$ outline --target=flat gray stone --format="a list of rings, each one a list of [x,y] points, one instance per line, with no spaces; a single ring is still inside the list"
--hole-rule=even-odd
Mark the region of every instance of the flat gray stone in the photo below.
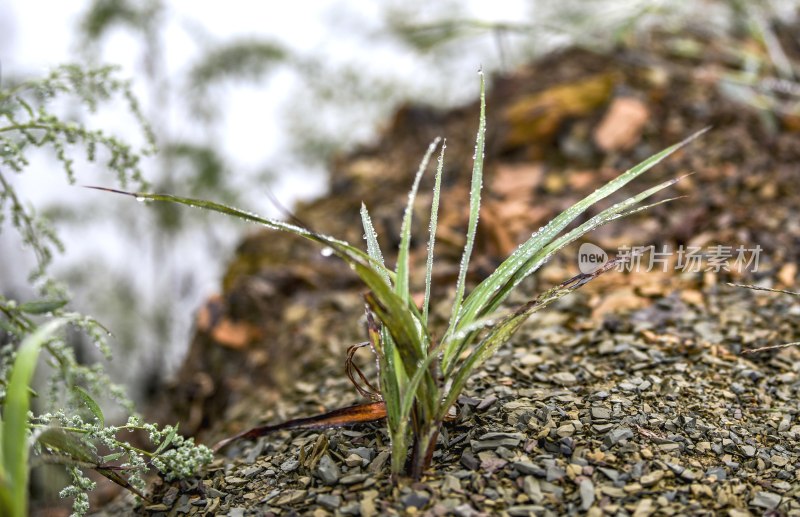
[[[756,493],[755,497],[751,500],[750,505],[771,510],[776,509],[780,504],[782,497],[778,494],[767,491],[761,491]]]
[[[594,486],[591,480],[587,478],[581,481],[579,485],[579,491],[581,499],[581,510],[586,511],[594,504],[595,498]]]
[[[318,478],[324,483],[330,485],[335,484],[339,478],[339,469],[338,467],[328,454],[324,454],[320,460],[315,472]]]
[[[610,447],[615,445],[622,441],[627,440],[634,437],[633,431],[626,427],[620,427],[607,433],[604,439],[604,444]]]

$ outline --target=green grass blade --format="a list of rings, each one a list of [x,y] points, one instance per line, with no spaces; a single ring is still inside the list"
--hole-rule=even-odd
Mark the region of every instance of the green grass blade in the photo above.
[[[613,259],[597,270],[589,274],[580,274],[565,282],[546,291],[531,301],[520,307],[512,313],[502,318],[456,370],[448,393],[438,410],[438,418],[443,418],[464,387],[472,371],[481,364],[496,351],[498,347],[509,341],[525,321],[533,314],[543,309],[556,300],[576,290],[598,276],[614,268],[619,262]]]
[[[641,207],[637,206],[643,200],[673,185],[684,177],[680,177],[663,182],[604,210],[584,223],[543,247],[539,252],[533,255],[523,267],[518,270],[498,292],[493,302],[488,303],[486,308],[490,312],[500,305],[505,297],[503,294],[509,292],[525,278],[536,271],[558,251],[586,234],[609,222],[648,208],[655,205],[649,205]],[[481,314],[486,313],[485,309]],[[676,198],[671,198],[665,202]]]
[[[97,419],[101,427],[105,427],[104,415],[99,405],[86,390],[79,386],[74,386],[73,390],[75,393],[82,401]]]
[[[521,270],[527,270],[532,257],[559,235],[575,219],[591,206],[615,192],[708,130],[707,128],[695,133],[686,139],[652,156],[598,189],[579,202],[564,211],[537,232],[516,250],[485,280],[474,289],[464,302],[459,319],[455,323],[452,319],[447,334],[454,334],[460,325],[468,324],[475,318],[487,312],[487,304],[501,296],[501,301],[511,292],[501,289]],[[445,350],[446,363],[451,363],[455,350]]]
[[[274,219],[265,218],[249,212],[211,201],[154,193],[135,193],[101,187],[87,187],[94,189],[135,197],[138,201],[162,202],[178,204],[212,211],[239,218],[249,222],[257,223],[270,229],[287,232],[307,239],[330,248],[334,253],[353,267],[362,278],[370,289],[374,288],[372,284],[376,278],[384,279],[387,274],[391,280],[395,273],[386,269],[379,261],[372,258],[368,254],[347,242],[328,236],[323,235],[298,226]],[[368,283],[361,274],[365,269],[372,269],[377,273],[377,277],[370,274]],[[355,268],[356,263],[364,268]]]
[[[396,295],[384,279],[391,274],[385,267],[366,253],[346,242],[277,220],[264,218],[248,212],[210,201],[153,193],[132,193],[110,189],[100,188],[99,189],[136,197],[138,200],[174,203],[214,211],[260,224],[268,228],[294,234],[308,239],[330,248],[337,256],[348,263],[371,291],[374,307],[379,307],[381,311],[375,310],[389,329],[391,333],[409,376],[413,376],[417,363],[424,359],[430,339],[426,328],[421,321],[421,316],[411,302]]]
[[[482,185],[483,167],[486,121],[485,90],[485,79],[481,69],[480,76],[480,110],[479,125],[477,133],[470,193],[470,211],[465,246],[460,265],[456,289],[456,294],[452,310],[449,328],[455,328],[461,316],[461,307],[465,289],[467,273],[476,235],[479,215]]]
[[[41,348],[66,321],[54,320],[40,327],[23,341],[17,353],[9,379],[5,402],[3,406],[2,424],[0,434],[0,461],[2,465],[0,480],[0,513],[14,517],[23,517],[27,515],[28,477],[29,470],[28,459],[29,454],[28,433],[28,412],[30,408],[30,395],[29,390]]]
[[[426,357],[423,344],[426,340],[420,339],[420,333],[427,334],[426,330],[418,325],[411,316],[409,311],[399,303],[400,299],[394,292],[391,296],[373,290],[365,295],[371,310],[379,317],[391,335],[401,359],[401,363],[408,377],[413,377],[419,363],[423,361]]]
[[[446,150],[446,140],[444,140],[438,159],[431,207],[429,227],[429,238],[427,250],[425,288],[422,319],[427,326],[430,301],[433,263],[435,240],[438,222],[438,211],[439,207],[445,150]]]
[[[500,306],[510,292],[525,278],[537,270],[551,258],[557,252],[582,236],[604,224],[631,214],[674,199],[673,198],[642,207],[637,206],[640,202],[656,193],[673,185],[683,177],[663,182],[604,210],[584,223],[546,245],[536,253],[511,276],[504,285],[488,295],[483,302],[484,308],[470,324],[464,326],[448,336],[445,346],[445,350],[452,350],[450,357],[445,357],[442,368],[447,373],[455,367],[455,361],[472,342],[480,329],[471,330],[474,321],[482,321],[482,317],[490,314]]]
[[[368,211],[366,205],[362,203],[360,212],[366,240],[367,244],[368,255],[376,262],[385,267],[384,258],[377,239],[377,234]],[[391,285],[388,270],[384,276],[388,286]]]
[[[413,216],[413,208],[421,179],[423,174],[427,167],[431,157],[442,138],[437,137],[429,146],[420,164],[414,179],[412,187],[408,195],[408,201],[404,214],[401,229],[401,241],[399,246],[396,270],[396,279],[395,292],[403,299],[409,299],[409,257],[411,234],[411,224]]]

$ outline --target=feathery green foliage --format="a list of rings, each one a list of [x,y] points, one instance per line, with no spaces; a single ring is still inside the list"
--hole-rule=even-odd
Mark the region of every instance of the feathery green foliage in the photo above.
[[[268,219],[214,202],[162,194],[117,192],[135,196],[141,201],[170,202],[207,209],[301,236],[324,246],[350,265],[369,290],[366,296],[371,346],[378,356],[380,390],[387,410],[387,423],[392,442],[392,472],[398,475],[405,466],[409,443],[413,443],[409,474],[418,479],[430,461],[441,425],[472,372],[501,345],[509,340],[530,315],[584,284],[598,274],[609,269],[608,265],[592,275],[580,275],[550,290],[508,314],[497,315],[498,309],[520,282],[535,272],[557,252],[583,235],[603,224],[646,208],[640,202],[673,184],[676,180],[664,182],[604,210],[584,223],[565,233],[566,227],[590,207],[618,190],[700,135],[702,131],[646,160],[603,186],[556,217],[524,243],[466,297],[466,277],[477,228],[482,182],[485,123],[485,87],[481,73],[481,105],[470,196],[470,210],[466,241],[448,328],[439,341],[434,338],[427,322],[436,221],[440,191],[443,150],[438,165],[431,220],[426,271],[426,298],[422,312],[416,307],[409,290],[409,253],[412,212],[421,177],[439,141],[431,144],[415,177],[404,215],[395,271],[387,269],[367,208],[362,205],[361,214],[367,242],[367,253],[343,241],[280,221]]]
[[[41,461],[63,465],[73,480],[60,494],[74,498],[73,510],[77,516],[88,511],[88,492],[95,484],[83,473],[89,468],[138,493],[144,485],[142,475],[153,465],[167,477],[183,477],[210,460],[211,451],[179,436],[168,426],[161,430],[132,416],[124,426],[109,425],[97,399],[103,397],[121,405],[128,414],[134,410],[122,387],[112,383],[101,364],[89,364],[79,361],[72,341],[53,333],[67,321],[73,330],[82,331],[107,359],[111,357],[107,329],[92,318],[72,312],[68,292],[49,272],[53,257],[63,246],[50,221],[39,216],[14,187],[13,175],[34,173],[28,170],[31,150],[42,149],[53,152],[69,182],[75,183],[75,155],[83,155],[86,160],[100,162],[116,174],[119,185],[146,185],[140,169],[141,157],[154,150],[154,139],[127,81],[120,79],[115,67],[88,69],[75,65],[61,66],[45,77],[0,86],[0,224],[7,221],[36,259],[28,282],[38,293],[38,298],[21,302],[0,294],[0,330],[4,335],[0,348],[0,515],[26,516],[30,454]],[[92,128],[78,118],[74,120],[58,114],[56,102],[73,102],[92,113],[103,103],[121,98],[139,125],[144,145],[139,148],[101,129]],[[35,407],[31,400],[33,372],[41,355],[50,367],[43,393]],[[121,434],[137,429],[149,432],[155,452],[143,451],[128,444]],[[107,447],[111,454],[103,458],[97,454],[98,446]],[[116,462],[127,464],[122,470]]]

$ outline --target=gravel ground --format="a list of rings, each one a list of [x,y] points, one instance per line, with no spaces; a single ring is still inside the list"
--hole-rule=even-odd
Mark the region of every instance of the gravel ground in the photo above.
[[[504,348],[477,373],[459,402],[459,419],[445,426],[430,475],[417,483],[389,480],[387,435],[379,423],[322,432],[284,432],[235,446],[212,464],[202,480],[180,485],[156,487],[158,504],[124,507],[128,510],[155,515],[459,515],[751,515],[800,515],[800,349],[791,347],[742,357],[738,352],[798,333],[800,303],[786,297],[758,294],[725,286],[706,289],[699,304],[688,304],[677,294],[653,298],[646,307],[622,315],[610,313],[597,317],[590,292],[570,296],[551,311],[535,316],[512,346]],[[330,408],[351,400],[353,390],[343,381],[331,378],[319,392],[312,392],[301,384],[292,416],[301,416],[309,400]]]

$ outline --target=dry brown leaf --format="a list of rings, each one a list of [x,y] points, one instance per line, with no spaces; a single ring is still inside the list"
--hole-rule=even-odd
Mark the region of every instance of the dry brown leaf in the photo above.
[[[543,179],[543,167],[539,164],[522,163],[524,164],[501,164],[496,167],[492,176],[492,181],[490,189],[493,193],[504,197],[509,200],[522,199],[531,199],[535,190],[541,183]]]
[[[777,274],[777,278],[784,286],[789,287],[793,287],[795,286],[798,268],[796,263],[787,263],[782,266]]]
[[[226,347],[236,349],[241,349],[246,347],[252,342],[261,337],[261,330],[254,325],[246,322],[235,322],[229,319],[223,319],[214,326],[211,331],[211,335],[215,342]]]
[[[594,139],[599,148],[607,152],[620,151],[630,149],[638,143],[643,129],[650,117],[649,110],[645,103],[637,98],[629,97],[619,97],[614,99],[594,133]]]
[[[523,145],[540,140],[550,139],[560,127],[562,121],[568,117],[578,117],[585,116],[605,103],[611,94],[614,82],[614,75],[607,73],[603,73],[569,84],[556,86],[532,95],[525,96],[514,102],[504,111],[503,117],[507,122],[510,129],[506,139],[506,144],[511,147]]]

